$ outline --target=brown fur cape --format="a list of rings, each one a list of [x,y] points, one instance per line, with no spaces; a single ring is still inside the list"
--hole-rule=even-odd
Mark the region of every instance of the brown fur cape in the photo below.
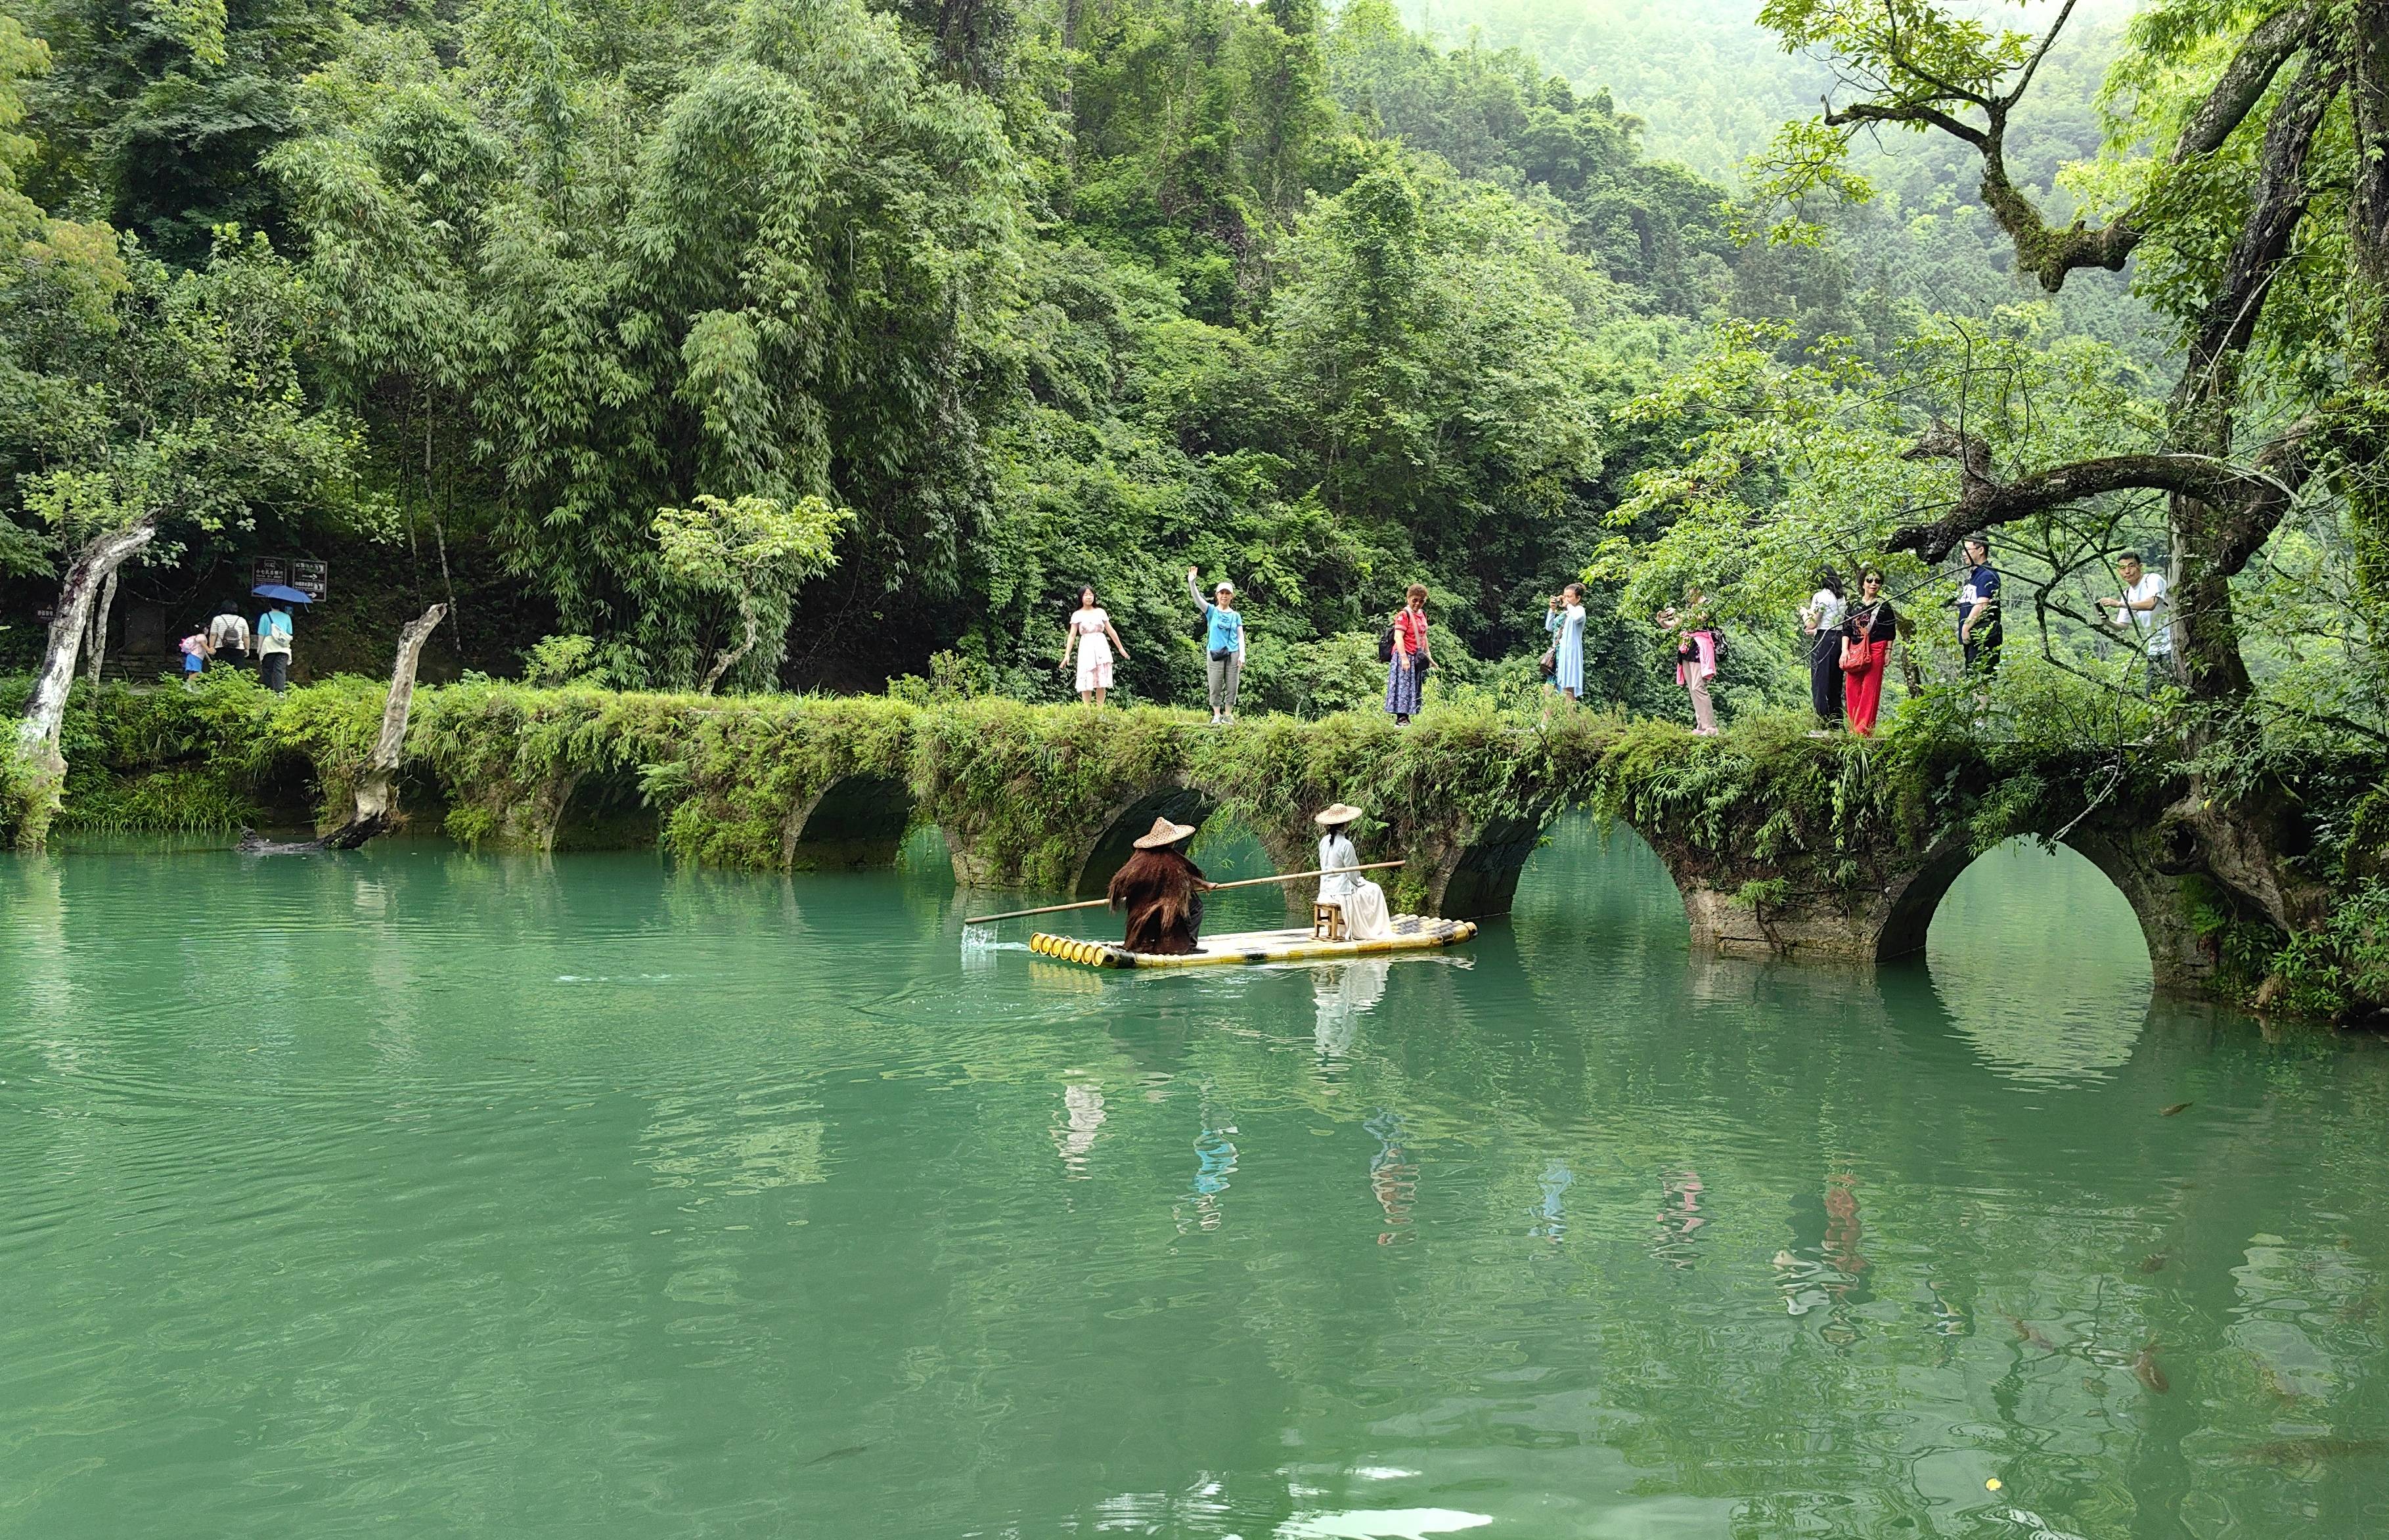
[[[1112,880],[1107,890],[1111,909],[1127,913],[1124,947],[1128,951],[1169,955],[1194,953],[1203,913],[1202,885],[1205,879],[1199,868],[1176,847],[1135,851]]]

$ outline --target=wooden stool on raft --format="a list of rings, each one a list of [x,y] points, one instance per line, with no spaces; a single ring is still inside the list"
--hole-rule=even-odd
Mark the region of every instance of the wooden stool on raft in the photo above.
[[[1341,941],[1349,939],[1340,902],[1334,900],[1315,900],[1313,907],[1313,937],[1320,940]]]

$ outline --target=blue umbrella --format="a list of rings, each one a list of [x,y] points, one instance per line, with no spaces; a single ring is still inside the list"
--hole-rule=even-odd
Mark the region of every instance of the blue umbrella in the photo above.
[[[285,584],[261,584],[252,589],[252,593],[256,596],[279,602],[303,605],[312,603],[312,596]]]

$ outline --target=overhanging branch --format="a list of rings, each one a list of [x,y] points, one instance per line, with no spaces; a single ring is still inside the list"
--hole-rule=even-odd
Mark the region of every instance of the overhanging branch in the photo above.
[[[1994,481],[1987,475],[1988,455],[1980,441],[1942,428],[1923,438],[1909,455],[1959,459],[1964,466],[1959,501],[1943,517],[1897,530],[1884,542],[1887,551],[1909,551],[1932,563],[1944,559],[1968,532],[2012,523],[2103,495],[2128,490],[2162,491],[2232,511],[2248,528],[2268,532],[2285,516],[2297,492],[2297,479],[2268,469],[2243,467],[2210,456],[2163,452],[2101,457],[2041,471],[2006,482]]]

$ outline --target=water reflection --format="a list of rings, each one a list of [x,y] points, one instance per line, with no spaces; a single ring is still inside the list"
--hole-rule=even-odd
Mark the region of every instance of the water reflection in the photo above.
[[[2063,846],[2048,850],[2018,838],[1976,859],[1945,897],[1928,936],[1927,958],[1934,990],[1957,1029],[1997,1071],[2024,1084],[2051,1085],[2103,1077],[2127,1061],[2148,1014],[2153,978],[2143,936],[2127,900],[2087,858]]]
[[[1390,970],[1389,960],[1373,959],[1316,969],[1312,983],[1315,1013],[1314,1042],[1322,1066],[1333,1064],[1351,1054],[1361,1017],[1374,1008],[1385,993]]]
[[[1104,1096],[1092,1085],[1074,1083],[1063,1088],[1063,1108],[1054,1130],[1054,1142],[1068,1179],[1084,1179],[1087,1176],[1087,1156],[1106,1119]]]
[[[1382,1212],[1386,1228],[1375,1238],[1379,1245],[1394,1244],[1411,1238],[1407,1230],[1419,1190],[1419,1167],[1404,1149],[1405,1134],[1399,1115],[1383,1109],[1361,1125],[1364,1131],[1377,1139],[1379,1147],[1368,1165],[1369,1187]]]
[[[649,860],[479,861],[416,848],[272,871],[206,856],[0,863],[0,1426],[12,1530],[49,1536],[561,1535],[887,1533],[956,1534],[1376,1534],[1461,1518],[1489,1534],[1698,1535],[2365,1537],[2386,1532],[2389,1054],[2369,1040],[2281,1032],[2109,990],[2118,956],[2086,895],[2018,863],[1923,968],[1881,976],[1689,958],[1674,891],[1640,846],[1569,824],[1527,872],[1517,912],[1450,965],[1113,976],[997,951],[965,973],[945,873],[686,881]],[[2015,1027],[2040,1008],[2124,1030],[2102,1047]],[[160,937],[158,891],[223,919],[204,936]]]

